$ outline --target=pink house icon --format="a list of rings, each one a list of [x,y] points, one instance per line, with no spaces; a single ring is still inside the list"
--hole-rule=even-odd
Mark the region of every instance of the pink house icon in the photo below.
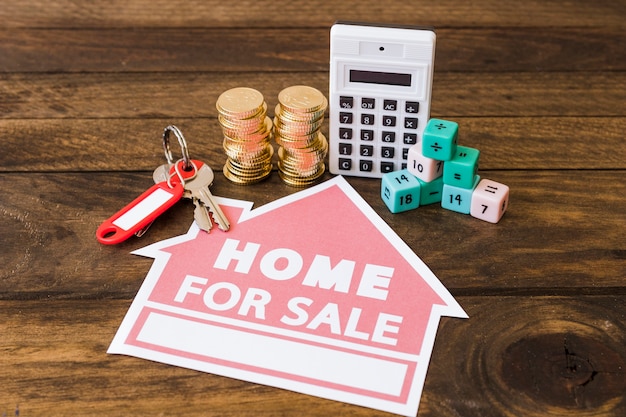
[[[156,259],[109,349],[109,353],[121,353],[378,409],[402,415],[416,415],[438,326],[441,316],[465,318],[466,314],[433,273],[341,176],[253,210],[252,203],[219,198],[220,205],[231,221],[231,231],[203,233],[193,224],[187,234],[148,246],[134,253]]]

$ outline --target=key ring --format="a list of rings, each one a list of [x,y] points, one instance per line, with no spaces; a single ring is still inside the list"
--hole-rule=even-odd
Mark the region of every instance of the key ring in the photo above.
[[[163,136],[163,146],[167,163],[170,165],[174,164],[174,159],[170,148],[169,139],[170,132],[173,132],[177,138],[179,143],[181,147],[183,166],[183,171],[189,171],[192,167],[191,161],[189,155],[189,153],[185,139],[181,131],[177,127],[173,125],[169,125],[164,129]]]
[[[180,159],[174,163],[174,168],[176,176],[178,177],[181,185],[185,188],[185,182],[188,181],[193,180],[196,176],[198,172],[198,168],[196,164],[190,159],[190,167],[193,168],[193,174],[187,177],[185,177],[179,168],[179,162],[183,161],[183,159]],[[172,176],[171,174],[167,179],[167,183],[170,188],[174,188],[171,182]],[[183,170],[184,172],[184,167]]]

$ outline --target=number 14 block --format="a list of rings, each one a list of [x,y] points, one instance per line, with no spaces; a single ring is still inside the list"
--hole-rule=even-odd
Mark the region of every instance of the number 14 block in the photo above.
[[[476,149],[457,145],[458,126],[455,122],[438,119],[431,119],[425,129],[422,142],[414,145],[409,149],[406,169],[385,174],[381,181],[381,198],[393,214],[415,209],[420,206],[440,202],[443,208],[470,215],[476,218],[493,223],[499,222],[508,207],[509,186],[487,179],[481,179],[477,172],[480,152]]]

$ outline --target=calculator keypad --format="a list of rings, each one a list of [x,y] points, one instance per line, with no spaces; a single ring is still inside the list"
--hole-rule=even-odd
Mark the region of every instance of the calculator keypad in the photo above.
[[[384,98],[342,94],[331,99],[339,110],[331,113],[331,129],[336,130],[330,132],[331,141],[336,138],[336,143],[332,144],[330,154],[332,172],[338,174],[380,178],[383,174],[406,168],[408,149],[419,141],[427,120],[420,112],[420,101],[392,98]]]

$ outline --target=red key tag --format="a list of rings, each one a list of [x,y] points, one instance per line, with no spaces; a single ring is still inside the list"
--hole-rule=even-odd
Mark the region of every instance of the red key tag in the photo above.
[[[192,159],[190,162],[190,168],[186,170],[184,168],[184,161],[180,160],[174,163],[170,168],[169,175],[170,173],[170,184],[175,184],[184,183],[185,181],[193,179],[196,175],[199,169],[204,163],[199,160]]]
[[[181,199],[184,191],[184,186],[180,183],[171,183],[170,185],[165,181],[154,185],[130,203],[100,225],[95,233],[98,241],[103,244],[117,244],[122,242],[144,229],[159,216]]]

